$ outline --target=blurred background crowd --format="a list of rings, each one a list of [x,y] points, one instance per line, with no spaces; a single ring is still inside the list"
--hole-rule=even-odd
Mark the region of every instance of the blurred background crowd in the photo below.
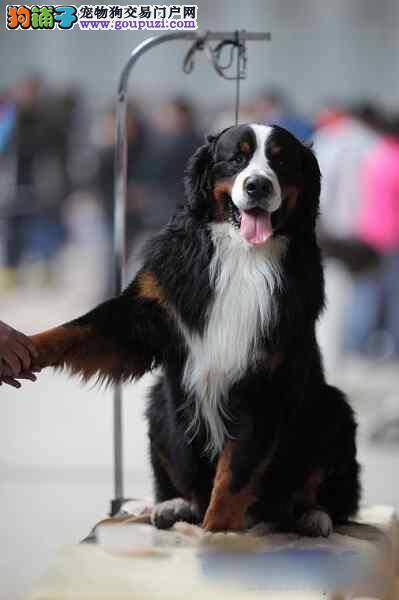
[[[279,87],[264,87],[240,107],[240,122],[278,123],[307,143],[312,143],[321,166],[322,182],[320,237],[327,263],[335,264],[352,284],[334,325],[343,335],[335,337],[336,353],[348,352],[379,359],[399,357],[399,114],[365,98],[326,101],[314,112],[304,115],[295,108],[295,100]],[[88,116],[84,95],[79,87],[57,88],[36,74],[30,74],[0,92],[0,192],[1,258],[0,285],[3,291],[30,282],[38,285],[60,283],[59,258],[67,247],[77,243],[79,236],[96,238],[103,247],[102,276],[98,291],[100,297],[112,294],[113,181],[115,117],[113,101]],[[183,173],[188,158],[204,138],[205,132],[220,130],[232,122],[234,106],[216,106],[211,110],[199,110],[192,97],[178,95],[152,107],[139,98],[130,100],[128,111],[128,180],[127,225],[128,254],[132,270],[143,239],[166,223],[177,205],[183,201]],[[329,301],[332,313],[340,303],[341,287]]]

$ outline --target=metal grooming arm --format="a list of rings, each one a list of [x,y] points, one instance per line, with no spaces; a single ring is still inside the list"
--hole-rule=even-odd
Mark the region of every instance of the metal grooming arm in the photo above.
[[[127,162],[127,133],[126,122],[128,85],[131,72],[138,59],[153,47],[172,41],[184,41],[199,42],[204,39],[208,42],[216,42],[228,41],[232,42],[263,41],[270,41],[271,37],[270,33],[257,33],[237,30],[229,32],[214,32],[208,31],[204,36],[197,32],[174,32],[148,38],[138,45],[132,52],[122,71],[119,82],[117,101],[116,136],[115,164],[114,169],[114,245],[115,293],[119,294],[124,288],[125,245],[126,229]],[[115,515],[120,509],[124,501],[123,460],[123,429],[122,406],[122,387],[119,383],[114,390],[114,498],[111,502],[111,515]]]

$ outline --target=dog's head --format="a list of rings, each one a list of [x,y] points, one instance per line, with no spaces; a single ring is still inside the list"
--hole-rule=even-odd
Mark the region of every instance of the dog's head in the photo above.
[[[262,245],[275,234],[291,234],[296,231],[313,232],[318,212],[320,189],[320,173],[317,161],[312,151],[282,127],[252,124],[227,128],[216,136],[210,136],[206,144],[200,147],[189,161],[186,173],[186,188],[189,202],[194,210],[206,215],[210,221],[227,222],[241,233],[242,238],[250,245]]]

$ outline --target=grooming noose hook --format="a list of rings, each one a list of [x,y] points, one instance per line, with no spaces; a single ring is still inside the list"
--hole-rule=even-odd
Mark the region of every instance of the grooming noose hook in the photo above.
[[[245,43],[251,41],[270,41],[271,33],[247,32],[243,29],[229,32],[218,32],[208,31],[201,35],[196,32],[172,32],[148,38],[134,48],[122,71],[119,81],[116,114],[116,131],[114,177],[114,247],[115,293],[120,294],[124,287],[124,274],[126,247],[125,241],[126,233],[126,225],[125,221],[127,188],[127,155],[128,151],[126,119],[127,115],[127,93],[130,74],[138,59],[151,48],[170,41],[191,41],[192,45],[186,55],[183,65],[184,72],[189,73],[194,69],[194,56],[197,51],[203,50],[217,73],[225,79],[236,81],[235,122],[238,123],[238,116],[240,96],[240,81],[246,76],[247,60]],[[125,500],[124,495],[123,446],[122,384],[116,384],[114,392],[113,429],[114,451],[114,498],[111,502],[111,515],[113,516],[119,512]],[[234,54],[236,49],[236,75],[228,75],[227,71],[233,66]],[[222,63],[221,59],[226,47],[231,51],[226,63]],[[212,48],[210,42],[219,42]]]

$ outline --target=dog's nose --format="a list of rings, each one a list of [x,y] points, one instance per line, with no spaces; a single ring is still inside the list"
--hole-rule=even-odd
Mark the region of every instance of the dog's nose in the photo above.
[[[250,198],[255,200],[267,197],[271,193],[272,189],[272,183],[269,179],[264,176],[260,175],[253,175],[246,178],[244,182],[244,187],[245,191]]]

